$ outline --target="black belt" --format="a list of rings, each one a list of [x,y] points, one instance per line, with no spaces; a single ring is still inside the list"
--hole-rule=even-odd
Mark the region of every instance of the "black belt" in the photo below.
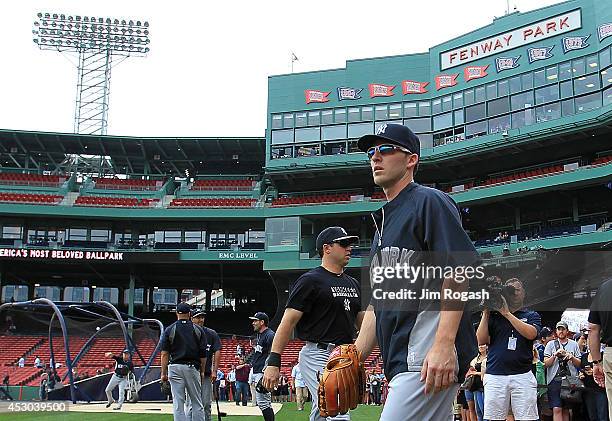
[[[170,362],[170,364],[179,365],[184,365],[189,366],[194,368],[199,369],[200,365],[195,363],[181,362]]]
[[[336,345],[332,343],[318,342],[316,344],[318,349],[327,350],[329,350],[330,347],[335,347]]]

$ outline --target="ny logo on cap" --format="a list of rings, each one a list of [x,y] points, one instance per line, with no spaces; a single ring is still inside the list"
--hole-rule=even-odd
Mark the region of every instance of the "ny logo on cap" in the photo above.
[[[376,132],[377,135],[384,134],[387,128],[387,124],[384,124],[378,128]]]

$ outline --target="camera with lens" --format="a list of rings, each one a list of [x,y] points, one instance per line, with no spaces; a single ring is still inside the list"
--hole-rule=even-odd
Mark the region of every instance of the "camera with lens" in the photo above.
[[[489,298],[484,298],[480,304],[481,306],[490,310],[499,310],[503,305],[502,296],[507,302],[516,294],[516,288],[512,285],[505,284],[502,279],[496,276],[489,276],[486,280],[485,290],[489,293]]]

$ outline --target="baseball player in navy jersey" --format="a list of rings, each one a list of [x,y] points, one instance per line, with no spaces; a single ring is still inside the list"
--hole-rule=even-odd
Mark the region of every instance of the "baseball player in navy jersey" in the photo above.
[[[104,353],[106,357],[115,360],[115,367],[114,372],[105,390],[108,401],[106,408],[110,407],[113,401],[112,392],[119,385],[118,405],[113,410],[120,410],[125,398],[125,391],[128,386],[128,376],[130,372],[133,372],[134,368],[131,358],[131,351],[128,349],[123,350],[121,357],[116,356],[111,352]]]
[[[264,385],[269,391],[278,384],[280,367],[280,355],[286,347],[294,328],[298,337],[306,342],[299,355],[299,368],[312,398],[311,421],[325,420],[319,413],[317,396],[318,384],[317,374],[322,373],[331,352],[337,345],[352,343],[364,314],[361,310],[361,298],[359,282],[343,272],[350,259],[352,245],[358,242],[358,237],[349,235],[342,227],[330,227],[323,230],[317,237],[316,246],[321,258],[321,265],[300,276],[291,290],[283,317],[272,345],[272,350],[264,376]],[[328,419],[341,420],[350,420],[349,413]]]
[[[445,299],[425,301],[415,298],[396,303],[375,297],[374,291],[355,344],[365,360],[377,343],[381,348],[385,375],[389,383],[389,391],[381,417],[384,421],[419,420],[453,420],[452,404],[458,389],[458,378],[465,374],[470,360],[477,352],[475,334],[468,315],[458,303]],[[382,187],[388,202],[373,214],[376,230],[371,250],[371,274],[380,268],[414,264],[413,256],[437,256],[437,261],[453,268],[475,266],[478,262],[478,254],[461,225],[460,212],[454,201],[446,193],[416,184],[413,178],[419,161],[420,141],[408,127],[396,124],[385,124],[378,129],[376,134],[363,136],[358,142],[358,147],[368,155],[375,184]],[[453,270],[451,275],[439,280],[438,288],[449,288],[454,291],[467,287],[467,282],[460,286],[455,280],[457,273]],[[418,281],[421,286],[430,281],[426,278]],[[396,288],[397,284],[390,283],[385,288]],[[411,285],[406,281],[402,286]]]
[[[261,381],[266,362],[270,354],[271,347],[276,333],[268,327],[269,319],[266,313],[258,312],[255,315],[250,317],[255,334],[256,332],[255,345],[250,362],[252,366],[253,376],[253,381],[257,384]],[[261,411],[265,421],[274,421],[275,417],[271,404],[271,388],[266,392],[257,387],[256,390],[256,399],[257,405]]]

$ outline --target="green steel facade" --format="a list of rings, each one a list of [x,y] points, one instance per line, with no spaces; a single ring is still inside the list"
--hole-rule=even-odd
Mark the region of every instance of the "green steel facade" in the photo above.
[[[326,191],[330,177],[347,181],[347,188],[358,185],[352,179],[354,171],[371,181],[365,155],[356,151],[356,139],[388,121],[408,125],[419,135],[422,145],[421,167],[425,180],[449,186],[465,182],[445,175],[431,176],[446,165],[461,168],[461,162],[479,163],[503,157],[511,151],[527,154],[529,150],[572,136],[604,136],[599,144],[605,144],[612,121],[612,10],[609,1],[580,0],[566,2],[526,13],[514,13],[495,20],[489,25],[434,47],[426,53],[347,61],[346,68],[269,77],[264,179],[261,189],[246,194],[266,198],[257,207],[236,209],[172,209],[164,207],[132,209],[0,204],[0,217],[13,219],[41,217],[85,221],[135,222],[149,225],[206,223],[266,230],[266,249],[253,251],[180,250],[180,261],[259,261],[268,271],[302,270],[318,265],[313,246],[316,232],[329,221],[360,220],[383,204],[381,200],[357,200],[349,202],[285,207],[269,206],[280,193],[305,193],[305,188],[292,188],[286,180],[308,179],[312,190]],[[564,190],[569,191],[609,183],[612,179],[612,164],[600,166],[586,166],[550,176],[455,192],[452,196],[461,207],[482,206]],[[612,242],[612,230],[547,239],[536,242],[550,248],[571,248]],[[168,139],[179,161],[199,152],[196,140]],[[121,148],[140,152],[135,143],[142,140],[121,140]],[[223,139],[210,139],[204,146],[222,150]],[[359,257],[350,262],[352,267],[360,267],[366,263]],[[369,234],[360,227],[353,227],[367,242]],[[500,246],[480,248],[496,255]],[[612,151],[609,141],[596,152]],[[529,246],[537,244],[530,240],[523,244]]]
[[[583,0],[566,2],[525,13],[516,12],[494,20],[492,24],[431,48],[426,53],[347,61],[346,68],[269,77],[267,148],[266,164],[269,172],[315,164],[320,161],[322,165],[362,165],[365,161],[363,155],[351,156],[356,150],[356,139],[363,134],[372,133],[384,122],[397,122],[409,126],[421,138],[423,163],[453,151],[503,143],[508,139],[515,141],[536,135],[544,129],[549,137],[555,131],[566,131],[578,125],[600,124],[609,120],[612,100],[612,75],[610,54],[612,13],[609,2]]]

